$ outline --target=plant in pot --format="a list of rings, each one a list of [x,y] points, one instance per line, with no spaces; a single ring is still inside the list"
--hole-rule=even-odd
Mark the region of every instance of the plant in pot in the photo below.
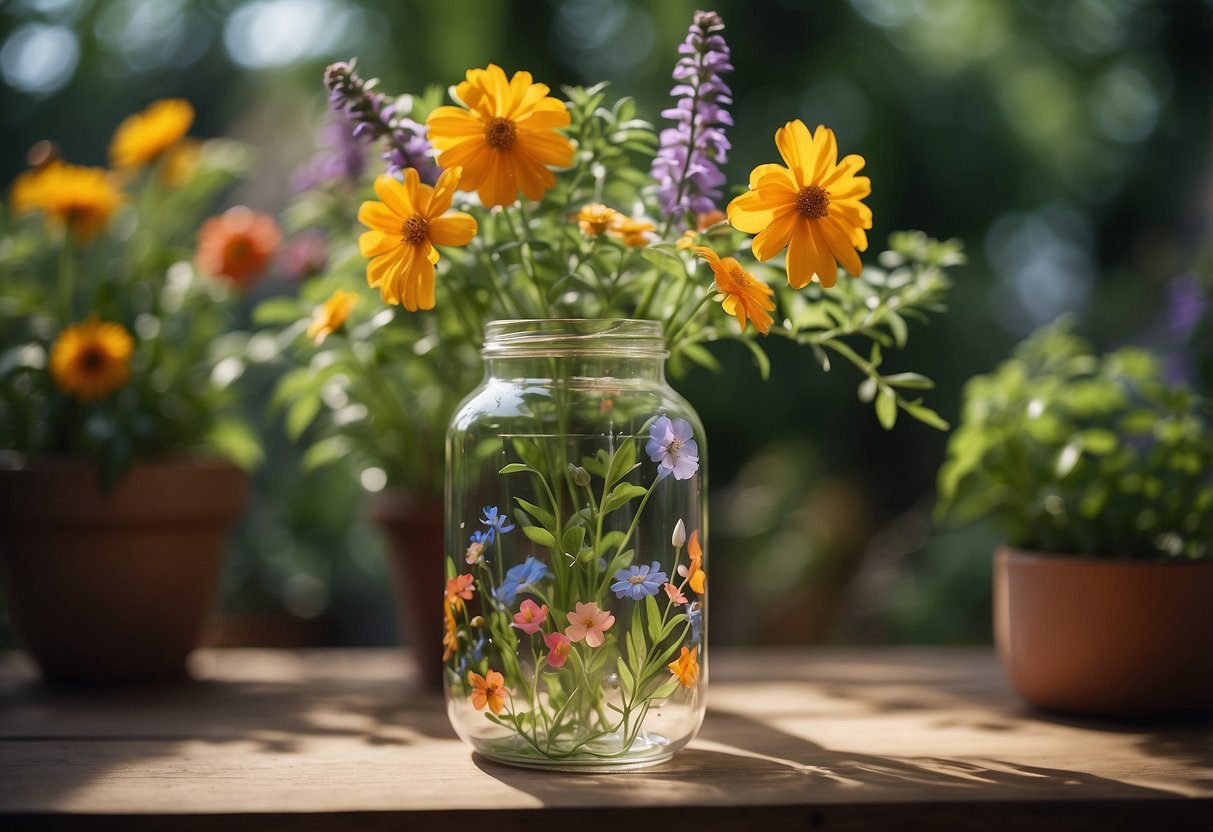
[[[349,361],[318,383],[335,359],[316,362],[287,406],[314,413],[329,403],[337,431],[377,411],[365,402],[350,415],[340,413],[384,382],[372,376],[434,361],[446,351],[484,361],[481,381],[456,408],[446,429],[445,544],[439,558],[444,580],[430,586],[450,719],[466,742],[493,759],[525,765],[614,769],[659,762],[691,739],[703,715],[707,652],[706,449],[703,428],[689,403],[667,384],[664,370],[717,364],[704,344],[734,341],[751,352],[764,374],[768,364],[760,336],[783,337],[803,345],[828,369],[830,353],[853,364],[865,378],[860,392],[886,427],[902,412],[940,427],[943,420],[906,392],[931,386],[921,374],[884,372],[881,349],[904,344],[907,317],[937,310],[948,283],[944,267],[959,261],[957,245],[901,234],[881,259],[888,269],[863,268],[859,259],[871,222],[861,156],[839,157],[832,131],[791,120],[775,137],[784,164],[761,165],[750,176],[751,187],[722,212],[729,59],[718,14],[698,12],[680,52],[672,127],[660,133],[639,116],[635,102],[597,87],[565,87],[559,97],[525,71],[509,76],[497,65],[469,70],[443,106],[438,95],[387,99],[345,63],[325,73],[333,103],[349,117],[355,132],[382,140],[388,169],[358,208],[364,285],[341,287],[360,296],[343,334],[350,356],[376,354],[369,341],[401,342],[400,365]],[[317,337],[330,330],[332,295],[311,319]],[[395,425],[365,425],[367,443]],[[430,373],[439,385],[472,377]],[[401,394],[418,398],[434,392],[420,384]],[[838,280],[839,262],[858,279]],[[438,438],[414,432],[413,445]]]
[[[995,556],[994,600],[997,649],[1011,683],[1029,702],[1044,708],[1083,714],[1136,717],[1206,711],[1213,709],[1213,438],[1209,401],[1184,385],[1169,382],[1160,361],[1144,350],[1126,347],[1101,356],[1063,320],[1030,336],[995,372],[972,379],[965,388],[963,410],[939,476],[939,516],[959,521],[986,518],[1003,529],[1007,543]]]
[[[31,151],[31,168],[15,180],[0,236],[0,556],[13,621],[47,679],[116,681],[181,674],[213,602],[227,529],[243,510],[247,493],[245,467],[256,463],[261,448],[240,416],[233,380],[240,375],[244,338],[233,330],[243,290],[263,271],[280,237],[273,219],[239,206],[199,224],[220,194],[248,168],[249,153],[238,143],[189,139],[194,109],[184,100],[160,100],[120,124],[109,146],[112,169],[71,165],[47,142]]]

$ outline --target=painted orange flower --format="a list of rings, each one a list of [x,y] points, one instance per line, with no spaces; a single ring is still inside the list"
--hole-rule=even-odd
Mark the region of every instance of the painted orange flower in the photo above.
[[[461,168],[443,170],[434,188],[421,183],[417,170],[410,168],[404,171],[404,183],[386,175],[377,177],[374,188],[381,202],[367,201],[362,204],[358,216],[359,221],[370,229],[359,236],[359,249],[363,257],[372,258],[367,267],[368,285],[379,289],[385,303],[404,306],[410,312],[432,309],[435,304],[434,265],[441,259],[435,246],[462,246],[470,242],[477,232],[477,221],[467,213],[456,212],[448,213],[454,193],[461,180]]]
[[[689,586],[695,593],[703,595],[706,585],[706,573],[702,568],[702,549],[699,542],[697,530],[691,534],[687,548],[690,561],[689,565],[680,565],[677,569],[678,574],[686,579]]]
[[[667,665],[668,669],[676,676],[683,687],[689,689],[695,687],[699,679],[700,669],[697,657],[697,650],[690,650],[684,645],[681,649],[679,658]]]
[[[771,296],[775,293],[773,289],[744,270],[734,257],[721,258],[709,247],[695,245],[693,249],[697,255],[708,262],[714,274],[717,289],[724,295],[722,306],[725,312],[736,317],[742,331],[746,328],[747,319],[751,320],[759,331],[766,336],[774,319],[768,313],[776,308]]]
[[[640,248],[648,245],[655,230],[655,226],[651,221],[618,215],[610,227],[610,231],[621,239],[626,246],[633,248]]]
[[[18,216],[34,211],[42,211],[53,226],[67,226],[78,243],[86,243],[102,230],[123,200],[122,194],[115,186],[109,173],[102,168],[78,166],[58,161],[52,162],[19,175],[13,184],[10,197],[14,212]]]
[[[785,165],[767,164],[756,167],[750,174],[749,191],[735,198],[728,206],[728,219],[737,230],[756,235],[751,246],[755,257],[764,262],[787,248],[787,273],[790,286],[800,290],[815,276],[825,288],[836,284],[837,262],[854,276],[863,269],[857,251],[867,250],[866,229],[872,228],[872,212],[861,200],[871,193],[869,178],[855,175],[865,166],[863,157],[851,154],[837,162],[838,149],[834,133],[822,125],[812,135],[802,121],[793,121],[776,131],[775,140]]]
[[[317,346],[321,345],[327,337],[341,329],[360,300],[356,293],[337,289],[326,301],[314,310],[313,318],[306,331],[307,336],[313,339]]]
[[[529,200],[539,200],[556,182],[550,167],[568,167],[574,159],[574,145],[557,130],[569,126],[570,118],[564,103],[548,95],[549,86],[533,82],[530,72],[517,72],[510,79],[498,65],[490,64],[486,69],[468,69],[465,80],[455,88],[455,97],[465,107],[443,106],[435,109],[427,118],[428,138],[440,154],[436,160],[442,168],[462,167],[464,174],[459,188],[466,191],[476,191],[485,207],[510,205],[515,202],[519,189]]]
[[[195,260],[202,271],[213,276],[227,278],[244,289],[265,272],[282,238],[276,222],[270,215],[254,211],[244,206],[236,206],[219,215],[208,219],[200,226]]]
[[[82,402],[103,399],[130,379],[129,363],[134,350],[134,340],[125,328],[115,323],[102,321],[95,316],[90,316],[87,320],[63,330],[52,346],[50,364],[52,377],[60,388]]]
[[[464,608],[464,601],[472,599],[474,593],[473,582],[473,575],[469,573],[452,578],[447,581],[445,596],[447,602],[456,613]]]
[[[442,661],[446,662],[458,649],[457,623],[449,600],[444,598],[443,604],[444,632],[442,640],[444,651]]]
[[[111,164],[118,168],[136,168],[150,164],[158,159],[183,138],[194,120],[195,112],[191,104],[183,99],[162,99],[154,102],[145,109],[126,118],[115,131],[109,149]]]
[[[483,677],[470,670],[468,674],[468,682],[473,688],[471,699],[473,705],[476,710],[480,710],[487,706],[494,715],[499,714],[503,708],[505,697],[510,694],[504,687],[504,679],[501,673],[489,669]]]
[[[580,230],[584,235],[593,237],[602,235],[611,225],[619,215],[617,211],[600,203],[591,203],[582,207],[576,216]]]

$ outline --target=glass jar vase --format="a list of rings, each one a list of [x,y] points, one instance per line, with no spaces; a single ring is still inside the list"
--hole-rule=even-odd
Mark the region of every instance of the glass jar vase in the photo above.
[[[486,326],[484,381],[460,406],[447,433],[445,585],[443,639],[448,714],[456,732],[480,754],[497,761],[525,766],[602,770],[632,768],[662,762],[694,738],[704,715],[706,674],[706,466],[703,429],[692,407],[665,382],[665,343],[656,321],[555,319],[492,322]]]

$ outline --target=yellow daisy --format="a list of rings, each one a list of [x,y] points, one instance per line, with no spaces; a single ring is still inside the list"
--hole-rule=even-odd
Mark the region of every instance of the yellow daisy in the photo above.
[[[129,362],[134,348],[133,338],[121,325],[100,320],[94,315],[86,320],[63,331],[52,346],[50,361],[52,377],[60,388],[80,401],[85,402],[104,398],[127,382],[130,376]]]
[[[570,118],[563,102],[548,95],[549,86],[533,83],[530,72],[517,72],[509,79],[498,65],[490,64],[486,69],[468,69],[465,80],[456,87],[455,96],[466,108],[447,106],[437,108],[427,117],[428,138],[440,154],[436,161],[444,168],[462,167],[461,190],[477,192],[482,203],[487,207],[508,205],[515,202],[519,189],[530,200],[541,199],[545,191],[555,185],[555,178],[548,166],[568,167],[574,159],[574,147],[558,130],[569,125]]]
[[[384,301],[392,305],[401,304],[410,311],[433,309],[435,302],[434,267],[440,257],[435,245],[462,246],[471,241],[477,230],[476,220],[468,214],[459,212],[447,213],[461,177],[460,168],[451,168],[443,171],[434,187],[421,183],[417,171],[411,168],[405,170],[403,183],[389,176],[379,176],[375,182],[375,191],[381,202],[367,201],[362,204],[358,216],[359,221],[370,229],[359,236],[359,248],[363,257],[373,258],[366,269],[369,286],[379,288]]]
[[[127,117],[116,129],[111,141],[109,149],[111,164],[118,168],[135,168],[147,165],[155,161],[184,137],[192,123],[195,115],[192,105],[184,99],[162,99],[154,102],[141,112]]]
[[[619,215],[617,211],[600,203],[590,203],[581,208],[575,218],[579,224],[580,231],[587,236],[599,236],[604,233]]]
[[[621,239],[626,246],[634,248],[644,247],[651,241],[652,235],[655,230],[655,225],[649,221],[620,215],[611,224],[610,231]]]
[[[822,285],[829,288],[836,283],[836,261],[854,276],[863,269],[857,251],[867,250],[866,229],[872,228],[872,212],[861,200],[870,194],[870,179],[856,175],[866,162],[860,155],[848,155],[839,163],[834,132],[820,125],[812,136],[803,122],[797,119],[776,131],[775,140],[785,166],[776,164],[759,165],[750,174],[749,191],[735,198],[728,206],[728,219],[737,230],[756,235],[751,246],[756,259],[766,261],[787,247],[787,273],[790,286],[800,290],[816,275]]]
[[[313,338],[316,345],[321,345],[328,336],[336,332],[344,325],[352,311],[359,302],[359,296],[353,292],[341,290],[336,290],[324,303],[316,308],[306,333],[309,338]]]
[[[775,290],[744,270],[735,258],[720,258],[710,247],[696,245],[693,249],[697,255],[708,262],[714,274],[717,289],[724,295],[722,306],[725,312],[736,317],[743,332],[748,318],[762,334],[767,335],[773,320],[768,313],[776,308],[771,298]]]
[[[104,227],[123,199],[120,191],[114,187],[110,175],[102,168],[78,166],[56,161],[40,168],[22,173],[13,183],[10,198],[15,214],[20,215],[36,210],[43,212],[54,225],[67,225],[78,242],[85,243]]]

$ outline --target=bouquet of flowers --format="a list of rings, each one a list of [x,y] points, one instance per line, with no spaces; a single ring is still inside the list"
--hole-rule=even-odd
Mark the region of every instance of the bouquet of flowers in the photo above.
[[[30,153],[31,168],[14,181],[0,240],[0,447],[30,455],[61,454],[92,456],[98,461],[102,486],[111,487],[135,461],[202,449],[250,466],[258,459],[261,447],[237,413],[231,383],[241,373],[244,338],[232,334],[234,301],[267,267],[281,237],[274,219],[240,206],[201,222],[219,194],[248,168],[249,152],[227,140],[198,141],[187,136],[195,112],[187,100],[160,100],[122,122],[108,146],[112,169],[78,166],[61,159],[54,145],[44,141]]]
[[[439,90],[392,99],[358,74],[354,62],[331,65],[324,76],[333,107],[350,121],[352,139],[380,142],[385,168],[358,209],[357,248],[311,191],[296,209],[341,245],[331,267],[305,287],[302,301],[276,300],[261,319],[295,321],[284,331],[309,357],[278,391],[298,432],[327,410],[327,431],[309,453],[318,462],[356,452],[390,470],[403,458],[418,461],[430,482],[442,456],[437,441],[458,399],[479,379],[485,329],[542,331],[544,320],[595,330],[603,320],[646,324],[676,374],[691,364],[717,368],[705,344],[733,340],[751,352],[764,377],[769,369],[761,338],[783,337],[809,348],[824,370],[839,356],[861,372],[860,395],[890,428],[900,412],[941,429],[947,425],[914,394],[932,384],[920,373],[884,371],[883,349],[905,345],[909,320],[942,310],[948,267],[963,261],[959,245],[912,232],[894,234],[878,268],[860,263],[872,222],[863,157],[840,154],[833,131],[794,120],[775,132],[777,161],[759,164],[735,198],[725,200],[730,57],[718,14],[698,11],[680,51],[666,130],[640,118],[632,99],[612,96],[606,85],[564,88],[562,98],[523,70],[510,75],[496,65],[469,70],[444,105]],[[448,540],[444,642],[453,712],[480,711],[522,760],[545,761],[627,760],[652,706],[695,695],[703,646],[706,571],[698,508],[666,534],[667,546],[640,554],[632,534],[656,489],[693,478],[699,466],[695,424],[673,412],[654,412],[592,454],[550,452],[523,438],[493,438],[474,452],[483,459],[511,456],[498,476],[524,479],[511,504],[484,505],[478,517],[453,517],[448,528],[475,529],[465,540]],[[535,421],[564,427],[577,416],[570,401],[523,397]],[[682,504],[698,506],[697,485]]]

